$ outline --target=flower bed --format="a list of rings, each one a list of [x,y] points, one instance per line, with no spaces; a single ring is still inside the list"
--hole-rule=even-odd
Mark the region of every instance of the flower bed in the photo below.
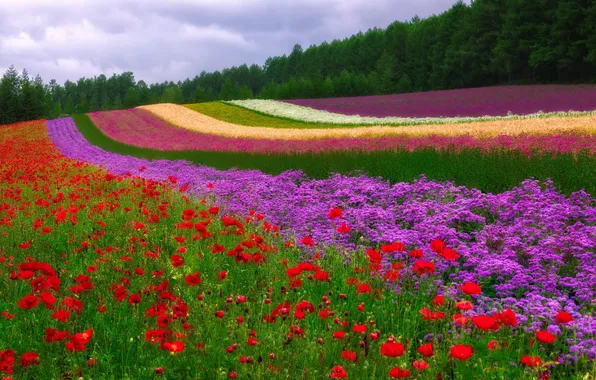
[[[534,329],[542,327],[557,332],[557,325],[549,323],[560,310],[568,310],[577,320],[577,337],[569,340],[574,357],[581,353],[594,357],[596,350],[594,336],[596,321],[590,316],[594,311],[596,261],[594,251],[596,212],[593,198],[581,191],[566,199],[552,187],[528,180],[519,187],[500,194],[487,194],[446,183],[429,182],[423,178],[417,181],[393,185],[376,178],[335,176],[324,180],[310,180],[299,172],[287,172],[277,176],[266,175],[258,171],[220,171],[205,167],[199,167],[183,161],[150,161],[113,154],[90,145],[80,134],[69,118],[48,122],[48,132],[56,145],[66,156],[101,165],[116,173],[131,173],[158,180],[174,176],[195,195],[212,197],[226,210],[245,213],[256,209],[274,224],[282,226],[287,239],[298,238],[297,243],[308,248],[310,241],[301,239],[308,236],[318,247],[332,246],[348,258],[361,247],[400,241],[408,248],[423,247],[422,259],[430,262],[435,259],[435,252],[428,248],[429,237],[442,239],[462,257],[457,263],[443,260],[436,263],[436,270],[446,281],[478,281],[489,290],[479,304],[481,310],[492,311],[509,306],[521,312],[519,320]],[[336,206],[342,210],[342,219],[329,219],[328,211]],[[396,260],[407,260],[407,252],[399,251],[389,255]]]
[[[531,85],[529,86],[506,86],[437,91],[362,97],[317,99],[287,100],[285,102],[331,112],[348,115],[358,115],[374,117],[452,117],[465,116],[469,117],[492,116],[505,116],[509,113],[523,115],[541,112],[590,111],[596,109],[596,85]]]

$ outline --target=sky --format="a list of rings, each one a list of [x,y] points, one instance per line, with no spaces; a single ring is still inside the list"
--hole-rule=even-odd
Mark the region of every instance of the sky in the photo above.
[[[417,15],[422,18],[448,10],[456,0],[114,0],[0,0],[0,76],[12,64],[19,70],[26,68],[30,76],[41,75],[45,82],[55,78],[60,84],[67,80],[75,81],[84,76],[89,77],[132,71],[136,79],[151,83],[169,80],[176,81],[194,77],[204,70],[209,72],[246,63],[262,65],[268,57],[290,53],[294,44],[299,43],[305,49],[310,45],[347,37],[355,33],[375,27],[384,28],[395,20],[406,21]]]

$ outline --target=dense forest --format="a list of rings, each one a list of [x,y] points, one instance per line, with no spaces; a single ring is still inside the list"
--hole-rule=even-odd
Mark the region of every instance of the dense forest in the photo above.
[[[61,115],[101,110],[128,108],[159,102],[186,103],[216,100],[243,99],[254,97],[277,99],[352,96],[397,93],[506,84],[592,82],[596,80],[596,3],[592,0],[473,0],[470,5],[459,2],[442,14],[423,19],[416,17],[406,22],[395,21],[385,29],[374,28],[347,38],[304,48],[296,44],[289,55],[268,58],[263,66],[246,64],[210,73],[204,71],[192,79],[146,85],[144,81],[136,81],[131,71],[109,77],[80,78],[77,82],[67,81],[63,86],[52,80],[47,84],[38,76],[32,79],[25,69],[21,74],[13,66],[5,73],[0,84],[0,124],[39,118],[55,118]]]

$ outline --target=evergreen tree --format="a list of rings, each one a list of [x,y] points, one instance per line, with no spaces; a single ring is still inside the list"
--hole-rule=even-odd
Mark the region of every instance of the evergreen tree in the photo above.
[[[240,90],[240,95],[239,93],[238,99],[244,100],[247,99],[251,99],[255,96],[254,95],[252,91],[249,87],[248,85],[244,85]]]
[[[87,96],[86,95],[82,95],[81,98],[80,102],[77,107],[77,113],[88,113],[89,111],[89,104],[87,100]]]
[[[113,110],[119,110],[123,108],[122,103],[119,95],[114,98],[114,101],[111,108]]]
[[[75,112],[75,107],[73,99],[71,95],[69,95],[66,102],[64,109],[64,113],[68,115],[73,115]]]
[[[136,107],[140,104],[140,96],[139,92],[136,88],[132,87],[129,87],[127,91],[124,100],[124,106],[127,110],[128,109]]]
[[[17,122],[19,119],[18,109],[19,105],[19,74],[13,66],[10,67],[3,76],[0,85],[0,124],[8,124]]]
[[[89,111],[91,112],[95,112],[100,110],[99,101],[98,103],[98,98],[97,94],[94,94],[91,99],[91,101],[89,107]]]
[[[411,92],[412,88],[411,82],[407,74],[403,74],[396,86],[396,92],[399,93],[406,93]]]
[[[110,109],[111,108],[110,101],[107,95],[108,94],[104,94],[102,98],[101,107],[101,111],[106,111]]]
[[[227,78],[224,83],[218,96],[219,100],[232,100],[234,97],[234,86],[230,78]]]

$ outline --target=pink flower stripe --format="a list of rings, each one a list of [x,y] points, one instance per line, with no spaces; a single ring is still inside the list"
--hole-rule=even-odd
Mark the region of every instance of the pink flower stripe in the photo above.
[[[441,150],[449,149],[457,151],[467,148],[476,148],[486,152],[495,149],[519,150],[528,154],[535,152],[576,153],[582,150],[587,150],[592,154],[596,154],[596,136],[574,134],[564,135],[528,135],[512,136],[504,135],[493,138],[477,138],[470,136],[436,136],[413,137],[397,136],[367,139],[363,138],[349,139],[281,140],[231,138],[199,133],[176,127],[142,109],[129,109],[131,110],[112,111],[89,113],[90,118],[103,133],[114,140],[137,147],[174,151],[189,150],[218,151],[233,151],[263,153],[296,153],[351,150],[365,151],[386,150],[405,150],[412,151],[418,149],[433,148]]]

